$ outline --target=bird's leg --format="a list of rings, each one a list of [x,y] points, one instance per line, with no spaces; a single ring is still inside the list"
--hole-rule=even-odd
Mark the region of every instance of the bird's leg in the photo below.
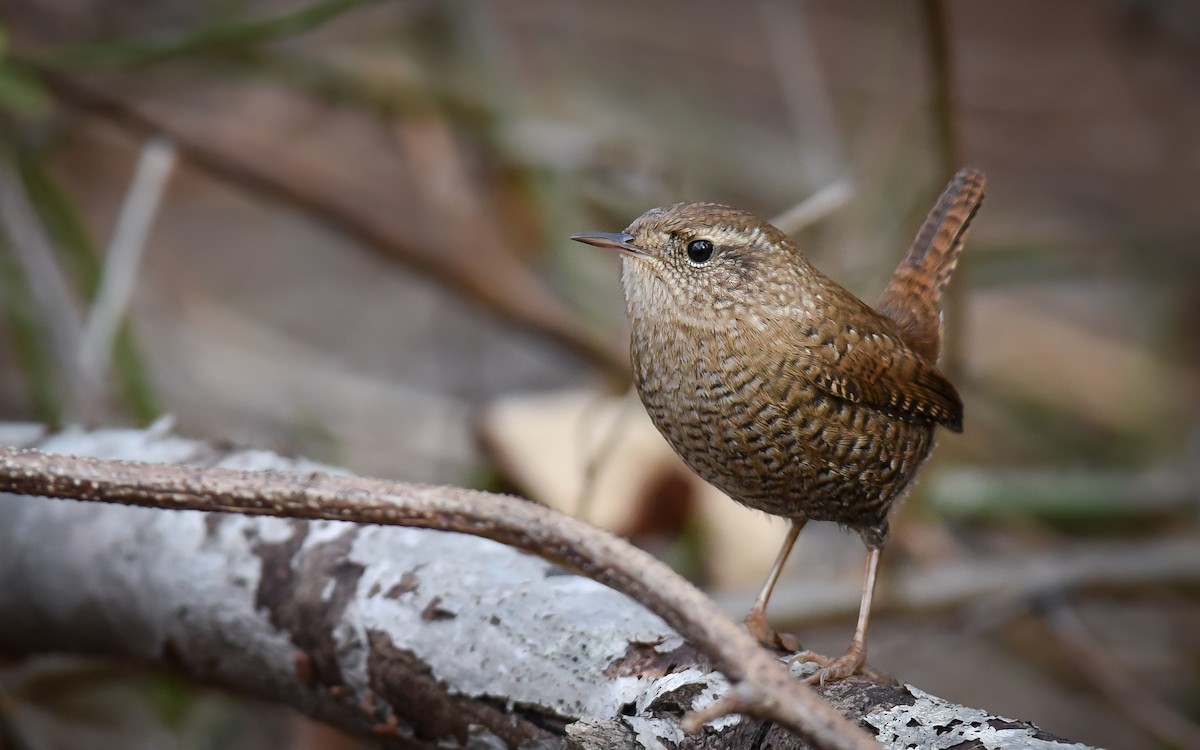
[[[844,654],[832,660],[816,660],[824,665],[806,681],[822,684],[828,681],[844,679],[860,671],[865,661],[868,624],[879,558],[881,551],[879,547],[869,545],[864,582],[857,625],[851,644]]]
[[[778,633],[766,623],[766,608],[774,587],[800,532],[808,519],[792,519],[790,528],[767,579],[755,602],[743,622],[751,634],[764,645],[789,651],[797,651],[800,646],[793,635]]]

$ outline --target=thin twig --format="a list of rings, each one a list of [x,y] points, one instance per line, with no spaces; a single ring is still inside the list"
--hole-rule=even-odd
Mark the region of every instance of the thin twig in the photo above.
[[[855,190],[853,183],[848,178],[841,178],[822,188],[804,200],[773,218],[770,223],[791,236],[814,224],[842,207],[853,197]]]
[[[106,256],[105,267],[85,325],[78,354],[79,365],[82,376],[98,388],[109,366],[114,343],[130,300],[147,237],[175,162],[175,147],[169,139],[160,136],[149,139],[143,147],[134,176],[119,215],[117,225]]]
[[[840,750],[878,748],[878,744],[787,672],[783,664],[716,608],[710,599],[651,555],[608,533],[550,509],[512,497],[477,492],[314,473],[306,475],[173,466],[59,456],[36,451],[0,448],[0,491],[139,506],[432,528],[481,536],[556,561],[633,598],[658,615],[706,655],[736,687],[736,711],[778,723],[810,739],[820,747]],[[694,717],[685,717],[684,728],[693,732],[701,727]]]

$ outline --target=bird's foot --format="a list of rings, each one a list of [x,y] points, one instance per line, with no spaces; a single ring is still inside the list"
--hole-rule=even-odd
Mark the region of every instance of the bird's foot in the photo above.
[[[789,660],[789,663],[814,663],[822,667],[827,665],[834,661],[834,657],[830,657],[808,650],[801,650],[795,652]]]
[[[820,665],[819,669],[804,680],[810,684],[823,685],[828,682],[840,680],[847,678],[862,671],[865,660],[865,647],[858,643],[852,643],[849,649],[839,657],[833,658],[823,656],[809,652],[805,652],[796,656],[796,660],[813,661]]]
[[[786,633],[779,633],[766,623],[765,614],[762,609],[756,606],[745,618],[744,623],[749,633],[753,636],[763,645],[769,648],[789,653],[800,651],[799,640],[793,635]]]

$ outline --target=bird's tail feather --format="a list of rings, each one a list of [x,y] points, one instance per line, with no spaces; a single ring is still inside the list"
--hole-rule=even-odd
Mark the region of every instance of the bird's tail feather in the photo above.
[[[882,295],[876,309],[894,324],[907,344],[930,363],[936,363],[941,350],[941,301],[943,292],[956,266],[969,225],[983,200],[985,179],[982,172],[966,167],[957,172],[930,212]]]

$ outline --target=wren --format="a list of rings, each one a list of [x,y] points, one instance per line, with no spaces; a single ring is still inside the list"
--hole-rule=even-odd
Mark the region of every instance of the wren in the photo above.
[[[957,173],[933,208],[874,309],[817,270],[788,235],[750,213],[716,203],[680,203],[649,210],[620,233],[578,233],[570,239],[621,252],[624,296],[632,324],[631,353],[634,384],[653,423],[693,471],[741,504],[791,520],[789,531],[759,596],[744,622],[763,644],[795,651],[795,639],[775,632],[766,622],[767,602],[799,532],[809,520],[835,522],[858,532],[869,550],[858,622],[849,650],[835,660],[809,654],[823,665],[811,681],[842,679],[860,670],[865,660],[868,621],[880,553],[889,533],[888,514],[929,452],[937,424],[961,432],[963,409],[958,392],[936,366],[942,342],[941,296],[954,269],[970,222],[983,199],[984,175],[966,168]]]

